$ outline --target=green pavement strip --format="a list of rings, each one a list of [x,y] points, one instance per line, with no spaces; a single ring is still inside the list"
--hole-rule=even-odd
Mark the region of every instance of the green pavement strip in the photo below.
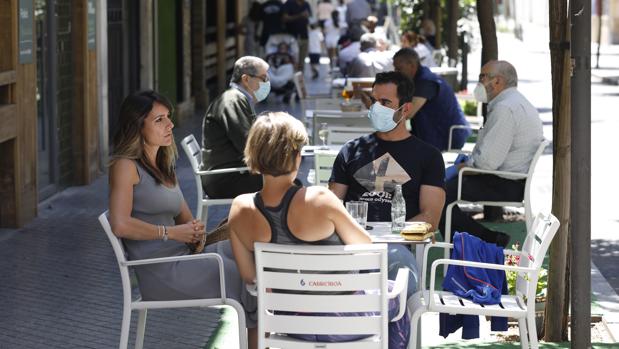
[[[230,331],[234,328],[234,321],[236,321],[236,313],[232,308],[228,307],[219,308],[220,315],[220,319],[218,327],[214,330],[208,341],[202,349],[218,349],[225,348],[226,343],[230,341],[225,339],[230,335]]]

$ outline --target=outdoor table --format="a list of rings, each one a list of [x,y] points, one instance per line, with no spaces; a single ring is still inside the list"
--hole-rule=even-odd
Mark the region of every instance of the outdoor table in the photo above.
[[[423,262],[425,245],[433,240],[429,238],[424,240],[416,241],[406,240],[398,233],[392,233],[391,228],[391,222],[367,222],[365,227],[371,227],[367,231],[371,238],[373,243],[405,244],[415,248],[415,254],[416,262],[420,272]]]

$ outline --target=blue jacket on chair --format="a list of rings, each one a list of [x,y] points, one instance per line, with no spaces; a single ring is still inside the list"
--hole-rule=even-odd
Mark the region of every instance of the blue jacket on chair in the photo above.
[[[460,297],[468,299],[475,303],[488,305],[500,303],[501,294],[507,294],[507,284],[504,270],[483,269],[450,265],[445,276],[442,286],[444,290],[450,291]],[[456,232],[453,241],[454,246],[450,259],[499,264],[504,264],[504,258],[503,249],[495,244],[485,242],[478,238],[467,233]],[[451,315],[440,313],[440,335],[445,337],[462,327],[462,339],[479,338],[479,315]],[[507,318],[501,317],[493,317],[491,321],[491,331],[502,331],[507,330]]]

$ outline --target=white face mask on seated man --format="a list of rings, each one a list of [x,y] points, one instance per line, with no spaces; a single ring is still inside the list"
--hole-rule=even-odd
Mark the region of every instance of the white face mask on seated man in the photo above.
[[[394,129],[404,118],[403,115],[396,123],[393,119],[394,114],[404,106],[401,106],[395,110],[382,105],[378,102],[375,102],[369,109],[368,116],[374,128],[375,129],[380,132],[388,132]]]

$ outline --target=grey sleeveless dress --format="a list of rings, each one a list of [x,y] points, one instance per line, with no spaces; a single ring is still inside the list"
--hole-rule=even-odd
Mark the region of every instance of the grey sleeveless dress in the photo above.
[[[139,266],[135,268],[140,288],[141,295],[144,300],[166,300],[200,298],[215,298],[220,296],[219,287],[219,275],[217,262],[212,259],[157,264],[148,266]],[[180,214],[183,195],[178,185],[172,188],[157,184],[155,180],[146,170],[136,163],[140,181],[133,189],[133,204],[131,216],[152,224],[171,226],[175,225],[174,218]],[[206,246],[204,253],[217,253],[223,258],[227,296],[242,303],[246,311],[247,323],[249,327],[255,326],[256,298],[248,294],[240,277],[233,255],[229,240]],[[188,247],[183,243],[171,240],[166,241],[158,240],[135,240],[123,239],[130,260],[185,255],[190,253]]]

